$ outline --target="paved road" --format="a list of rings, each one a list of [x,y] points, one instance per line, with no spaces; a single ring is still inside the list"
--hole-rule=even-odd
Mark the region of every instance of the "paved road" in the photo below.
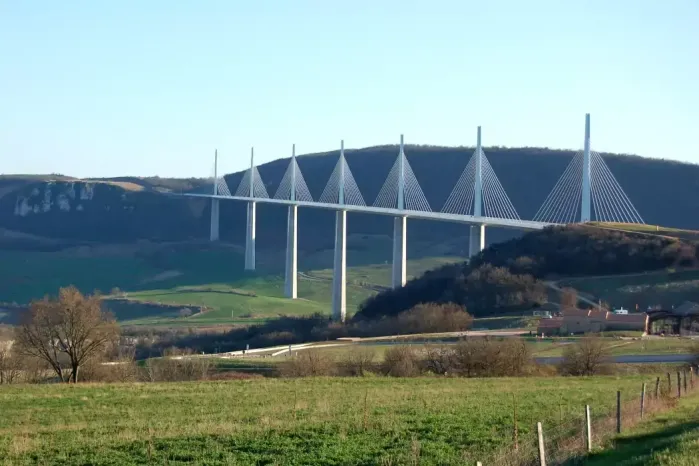
[[[617,363],[681,363],[693,361],[696,357],[690,354],[653,354],[651,355],[622,355],[612,357],[612,362]],[[557,364],[561,362],[563,358],[561,357],[536,357],[536,362],[543,364]]]

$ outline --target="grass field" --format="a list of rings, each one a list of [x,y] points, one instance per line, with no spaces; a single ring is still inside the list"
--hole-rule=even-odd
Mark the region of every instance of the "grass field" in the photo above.
[[[591,455],[584,464],[591,466],[693,466],[698,463],[699,453],[699,395],[696,393],[681,399],[677,408],[640,424],[635,428],[615,439],[612,447]]]
[[[686,300],[693,301],[699,301],[699,270],[684,270],[680,271],[662,271],[650,273],[625,275],[567,279],[559,282],[559,286],[570,286],[581,292],[606,301],[615,307],[623,307],[630,310],[635,310],[636,305],[639,304],[639,310],[645,310],[650,305],[676,306]]]
[[[495,379],[418,378],[414,379],[370,378],[269,379],[227,382],[113,385],[0,386],[0,455],[6,464],[202,464],[368,465],[409,464],[439,465],[460,464],[481,458],[511,440],[513,395],[517,397],[520,438],[529,438],[537,420],[553,425],[562,413],[579,413],[585,404],[593,404],[597,413],[611,411],[618,388],[626,399],[634,399],[643,377],[630,377]]]
[[[359,267],[350,267],[347,271],[347,280],[348,284],[373,284],[388,287],[391,283],[391,263],[386,264],[381,264],[367,265]],[[409,280],[420,275],[426,271],[447,264],[464,261],[464,259],[459,257],[426,257],[407,261],[407,279]],[[313,270],[313,276],[331,280],[333,272],[332,269]]]
[[[684,354],[691,353],[697,344],[697,340],[673,338],[660,339],[624,340],[609,339],[608,344],[610,354],[614,356],[649,354]],[[552,341],[536,342],[530,342],[534,356],[541,357],[549,357],[562,356],[566,346],[574,341],[572,340],[565,342]]]
[[[689,230],[665,227],[656,225],[636,224],[605,222],[590,222],[590,225],[602,228],[623,231],[647,234],[657,236],[665,236],[693,241],[699,239],[699,231],[695,230]]]

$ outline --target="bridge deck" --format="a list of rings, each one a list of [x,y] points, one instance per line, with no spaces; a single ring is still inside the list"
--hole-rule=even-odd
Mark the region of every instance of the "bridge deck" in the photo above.
[[[338,211],[343,210],[350,212],[363,213],[396,217],[404,216],[410,218],[461,223],[473,225],[485,225],[522,230],[540,230],[548,226],[557,225],[552,223],[524,220],[516,220],[499,218],[435,212],[416,211],[407,209],[403,210],[388,208],[327,203],[264,198],[253,198],[241,196],[226,196],[207,194],[170,194],[174,196],[240,201],[284,205],[296,205],[300,207],[304,207]]]

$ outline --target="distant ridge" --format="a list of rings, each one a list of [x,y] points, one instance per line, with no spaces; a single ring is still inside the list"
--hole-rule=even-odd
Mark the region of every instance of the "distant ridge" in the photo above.
[[[174,240],[200,239],[208,236],[209,202],[175,199],[160,194],[164,192],[209,192],[211,180],[128,176],[81,180],[62,175],[0,175],[0,227],[25,233],[69,239],[97,241]],[[630,155],[602,154],[611,171],[647,223],[677,228],[699,230],[699,165]],[[494,170],[521,218],[531,219],[557,181],[574,155],[573,151],[538,148],[513,148],[489,147],[484,150]],[[446,147],[423,145],[407,145],[405,151],[426,198],[433,210],[441,209],[474,149],[470,147]],[[399,150],[395,144],[346,150],[347,162],[367,203],[373,203]],[[46,183],[48,177],[55,179],[54,191],[59,192],[62,184],[94,184],[93,206],[84,205],[81,211],[60,212],[51,210],[16,216],[18,198],[26,199],[31,206],[44,202]],[[318,200],[337,161],[338,151],[299,155],[298,162],[313,198]],[[305,244],[318,245],[332,229],[332,213],[302,209],[299,219],[299,240],[302,248]],[[277,246],[286,218],[281,209],[274,206],[259,208],[258,233],[260,247]],[[221,236],[224,241],[242,242],[243,238],[244,205],[225,201],[221,207]],[[413,221],[409,225],[409,238],[441,240],[467,234],[461,226]],[[352,214],[348,223],[349,233],[386,234],[390,233],[390,219]],[[288,164],[289,158],[262,164],[258,168],[268,192],[276,192]],[[236,190],[244,171],[224,176],[232,191]],[[487,238],[495,240],[509,236],[494,230]]]

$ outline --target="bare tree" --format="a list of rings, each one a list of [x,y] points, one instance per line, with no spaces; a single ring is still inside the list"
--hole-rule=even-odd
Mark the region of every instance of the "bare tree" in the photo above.
[[[609,351],[608,347],[601,338],[587,336],[580,339],[578,343],[566,347],[561,365],[561,372],[565,374],[577,376],[589,376],[599,373],[609,359]]]
[[[58,299],[45,299],[33,302],[23,317],[22,322],[15,332],[15,342],[19,353],[45,360],[63,382],[78,382],[80,367],[92,358],[104,353],[108,346],[118,339],[119,329],[111,314],[102,310],[100,297],[96,295],[84,296],[73,286],[59,290]]]
[[[4,341],[0,341],[0,384],[11,384],[18,378],[21,373],[21,365],[16,353],[12,351],[12,342]]]

